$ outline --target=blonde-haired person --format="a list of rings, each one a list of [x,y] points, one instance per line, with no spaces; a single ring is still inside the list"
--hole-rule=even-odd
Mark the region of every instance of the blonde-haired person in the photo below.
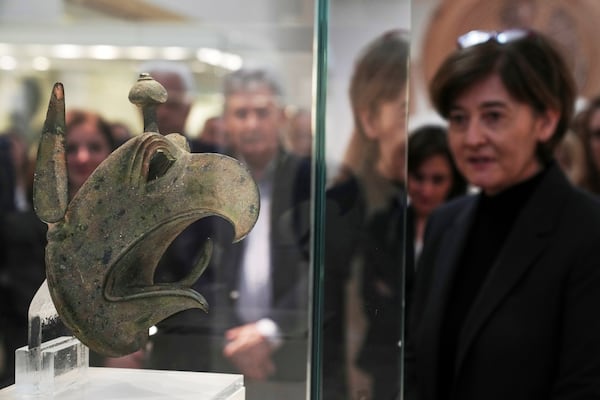
[[[405,32],[393,30],[377,35],[359,54],[355,62],[349,89],[349,95],[354,121],[353,131],[341,165],[340,172],[327,192],[325,254],[323,390],[325,399],[349,399],[364,393],[373,392],[373,399],[397,391],[396,386],[390,387],[370,383],[369,377],[355,367],[355,356],[364,335],[364,313],[368,306],[359,301],[361,268],[370,268],[368,260],[364,260],[362,246],[367,242],[369,218],[403,196],[406,132],[407,98],[407,84],[409,45]],[[396,363],[391,363],[389,373],[394,374]],[[385,253],[380,255],[394,260],[394,255]],[[350,349],[348,357],[346,350],[347,345]],[[351,291],[345,290],[348,284]],[[402,264],[397,265],[399,272]]]
[[[353,131],[343,158],[341,171],[335,181],[342,182],[353,177],[360,181],[365,198],[368,212],[372,211],[386,204],[388,197],[395,194],[394,182],[404,181],[404,158],[406,138],[407,114],[407,87],[409,48],[406,34],[400,30],[392,30],[384,33],[369,43],[356,60],[349,88],[349,95],[354,121]]]
[[[65,141],[68,177],[69,197],[71,199],[91,174],[100,164],[103,160],[107,158],[116,147],[116,143],[112,133],[112,129],[108,122],[96,112],[80,109],[71,109],[66,114]]]

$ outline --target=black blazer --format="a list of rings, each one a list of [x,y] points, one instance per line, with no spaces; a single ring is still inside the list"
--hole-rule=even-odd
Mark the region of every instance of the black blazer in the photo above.
[[[309,258],[304,241],[310,239],[310,160],[281,151],[275,160],[275,166],[271,198],[270,239],[271,263],[272,301],[269,317],[279,326],[283,337],[283,344],[273,355],[273,360],[276,366],[276,372],[272,379],[281,380],[301,381],[306,379],[306,369],[308,349],[309,271]],[[209,268],[213,277],[205,291],[211,308],[208,318],[213,337],[220,338],[221,343],[215,356],[215,370],[225,372],[237,372],[230,368],[229,362],[220,358],[225,330],[242,324],[237,315],[236,306],[239,298],[238,290],[245,244],[244,240],[231,244],[231,227],[227,224],[224,232],[218,228],[213,259]]]
[[[452,393],[438,393],[438,368],[442,318],[451,285],[473,218],[479,196],[464,197],[439,209],[429,220],[424,248],[418,266],[411,327],[406,355],[407,397],[422,400],[444,399],[477,400],[587,399],[600,398],[600,232],[600,203],[589,195],[572,187],[558,167],[553,164],[522,210],[465,319],[456,350],[455,369]]]
[[[307,334],[307,328],[309,257],[302,242],[309,237],[310,215],[310,160],[281,151],[276,158],[271,199],[270,237],[272,285],[272,306],[270,318],[276,322],[286,335]],[[228,320],[223,329],[228,329],[241,323],[237,318],[235,310],[245,244],[245,240],[231,244],[231,228],[227,224],[225,233],[221,231],[217,233],[218,247],[211,266],[217,286],[215,296],[215,313],[228,314]]]

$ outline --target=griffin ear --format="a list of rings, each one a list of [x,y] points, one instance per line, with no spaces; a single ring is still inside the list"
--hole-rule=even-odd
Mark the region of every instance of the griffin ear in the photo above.
[[[38,148],[33,189],[33,200],[35,212],[40,219],[49,223],[54,223],[59,221],[64,217],[68,203],[68,185],[65,146],[65,112],[64,89],[62,83],[57,82],[54,86],[49,103],[47,114]]]
[[[181,134],[177,133],[170,133],[165,136],[165,138],[166,138],[179,147],[185,151],[190,152],[190,147],[186,137]]]

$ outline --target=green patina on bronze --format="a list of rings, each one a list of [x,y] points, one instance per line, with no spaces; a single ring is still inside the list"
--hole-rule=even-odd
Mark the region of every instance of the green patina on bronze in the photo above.
[[[188,277],[178,282],[158,284],[154,282],[154,273],[159,260],[170,243],[190,223],[210,215],[218,215],[230,221],[234,228],[236,240],[241,240],[252,229],[259,213],[259,198],[257,186],[245,166],[235,159],[219,154],[192,154],[184,137],[176,133],[163,136],[157,132],[152,105],[165,101],[167,97],[155,93],[163,87],[144,74],[130,93],[131,102],[142,106],[146,132],[131,139],[111,154],[92,174],[71,201],[67,203],[67,176],[64,145],[65,111],[63,86],[59,82],[54,86],[39,147],[34,186],[34,202],[37,215],[48,224],[48,244],[46,248],[46,274],[51,297],[61,318],[77,338],[93,350],[108,356],[119,356],[131,353],[142,347],[147,340],[148,328],[173,314],[186,309],[199,308],[208,311],[208,303],[191,286],[202,274],[211,256],[212,246],[210,240],[203,251],[203,257]]]

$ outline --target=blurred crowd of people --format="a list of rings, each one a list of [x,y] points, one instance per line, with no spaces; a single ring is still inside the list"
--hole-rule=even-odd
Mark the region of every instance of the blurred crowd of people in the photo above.
[[[434,257],[442,240],[431,241],[430,217],[443,205],[464,198],[494,198],[496,187],[478,175],[492,155],[459,154],[458,135],[470,138],[471,133],[456,133],[479,109],[470,105],[486,93],[487,79],[501,73],[492,68],[481,75],[482,88],[439,88],[436,108],[449,124],[427,124],[407,133],[409,41],[404,32],[390,30],[376,37],[357,57],[348,91],[355,125],[338,174],[328,184],[325,201],[325,228],[322,387],[323,399],[394,399],[402,390],[402,358],[406,332],[426,324],[428,293],[438,260]],[[193,287],[207,299],[212,311],[188,310],[162,321],[143,349],[119,359],[93,355],[92,364],[101,366],[243,373],[249,399],[306,399],[309,347],[311,200],[312,113],[286,104],[284,91],[275,75],[267,69],[240,69],[223,78],[223,113],[207,119],[197,136],[184,131],[193,102],[194,80],[190,71],[179,63],[153,63],[142,67],[168,91],[168,101],[156,109],[160,134],[179,133],[186,137],[192,152],[216,152],[236,157],[248,167],[259,188],[261,211],[256,226],[245,240],[233,244],[230,226],[217,218],[205,218],[189,226],[170,246],[157,268],[156,282],[181,280],[192,270],[208,237],[215,245],[208,269]],[[15,129],[0,134],[0,385],[14,383],[14,350],[27,344],[27,312],[31,299],[45,277],[44,253],[46,225],[36,217],[32,202],[35,144]],[[594,196],[600,195],[600,96],[560,127],[567,133],[561,133],[543,162],[526,164],[535,174],[516,173],[501,191],[544,171],[560,168],[571,184]],[[107,121],[98,111],[67,109],[65,144],[70,199],[103,160],[135,134],[119,121]],[[453,319],[442,321],[454,335],[450,347],[462,339],[460,329],[473,298],[465,299],[454,288],[454,300],[463,302],[450,310]],[[451,376],[438,381],[443,390],[464,390]],[[555,104],[535,110],[554,124]],[[480,262],[490,268],[496,258],[462,259],[468,267]],[[507,106],[481,117],[490,127]],[[485,240],[469,235],[468,246],[489,246]],[[457,354],[445,352],[441,356],[448,367]],[[469,287],[475,297],[486,275]],[[507,238],[511,230],[492,218],[489,224],[499,224]],[[519,100],[537,108],[538,104],[526,97]],[[500,249],[492,245],[489,254],[497,255]],[[440,398],[429,394],[416,399]],[[491,218],[482,211],[476,218]],[[421,381],[410,389],[421,390]],[[418,303],[413,315],[413,297]]]

